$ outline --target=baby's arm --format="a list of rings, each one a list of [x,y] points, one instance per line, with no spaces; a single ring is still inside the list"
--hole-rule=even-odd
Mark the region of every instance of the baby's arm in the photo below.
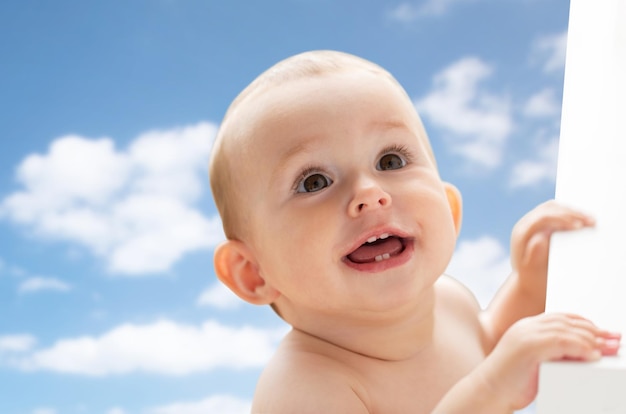
[[[613,355],[618,352],[620,335],[601,330],[587,320],[578,316],[562,314],[542,314],[521,320],[512,326],[503,336],[491,354],[473,371],[453,387],[439,403],[433,414],[477,413],[488,414],[504,414],[523,408],[533,401],[537,393],[539,364],[545,361],[566,359],[570,360],[591,361],[599,359],[603,355]]]
[[[508,328],[519,319],[529,316],[537,315],[545,310],[546,287],[548,264],[548,255],[551,235],[556,231],[571,231],[594,225],[594,220],[589,216],[559,204],[553,200],[544,203],[529,212],[517,222],[513,229],[511,239],[511,257],[512,273],[497,293],[486,311],[481,316],[486,335],[493,346]]]

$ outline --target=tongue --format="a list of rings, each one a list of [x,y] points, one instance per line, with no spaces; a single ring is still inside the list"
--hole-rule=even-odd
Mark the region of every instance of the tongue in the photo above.
[[[403,249],[402,242],[397,237],[390,237],[385,239],[377,241],[373,243],[368,243],[364,244],[346,257],[356,263],[367,263],[376,261],[376,256],[381,256],[384,254],[388,254],[389,256],[393,256],[399,253]]]

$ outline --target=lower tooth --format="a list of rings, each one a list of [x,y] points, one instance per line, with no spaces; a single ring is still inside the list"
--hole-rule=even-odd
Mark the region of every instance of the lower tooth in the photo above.
[[[385,254],[375,256],[375,261],[377,262],[381,262],[379,261],[385,260],[390,258],[390,254],[387,253],[383,253]]]

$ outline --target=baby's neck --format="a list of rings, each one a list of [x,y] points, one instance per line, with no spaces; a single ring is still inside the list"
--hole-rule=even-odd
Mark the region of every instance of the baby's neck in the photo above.
[[[295,330],[331,345],[356,354],[375,359],[390,361],[399,361],[413,358],[432,343],[434,331],[434,289],[431,289],[420,298],[416,300],[416,305],[408,309],[396,310],[388,314],[381,314],[366,316],[351,316],[342,317],[331,315],[326,315],[320,318],[317,314],[315,318],[300,318],[293,326]]]

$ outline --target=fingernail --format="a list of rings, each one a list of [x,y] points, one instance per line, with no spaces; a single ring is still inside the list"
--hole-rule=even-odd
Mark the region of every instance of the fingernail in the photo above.
[[[606,339],[605,342],[605,346],[609,348],[618,348],[620,345],[620,340],[616,339]]]

